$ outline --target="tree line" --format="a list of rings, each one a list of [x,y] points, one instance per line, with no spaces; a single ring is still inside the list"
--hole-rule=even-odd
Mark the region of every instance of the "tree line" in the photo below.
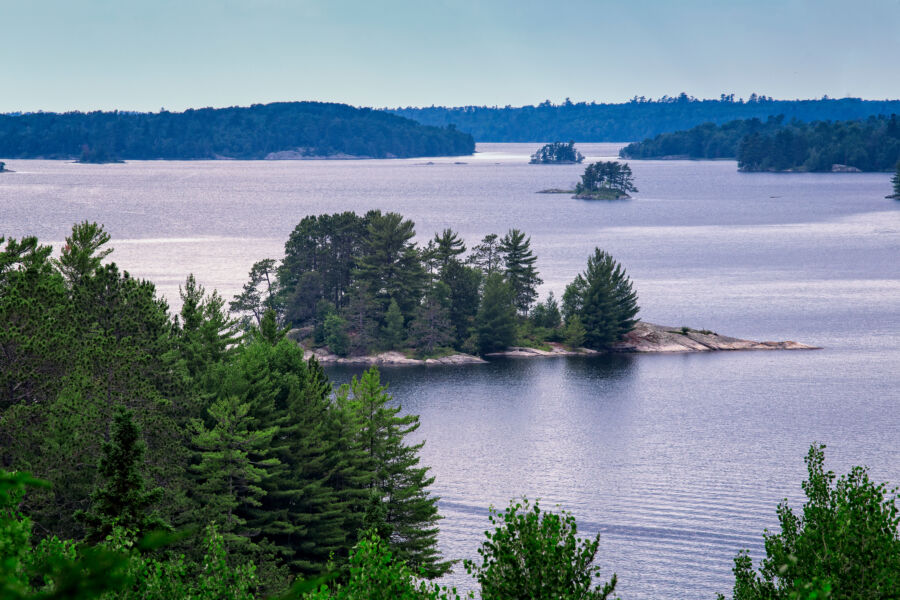
[[[765,556],[756,567],[748,551],[742,550],[734,559],[733,600],[849,600],[859,598],[896,598],[900,592],[900,520],[896,492],[871,480],[866,469],[858,466],[839,478],[824,467],[824,445],[812,444],[806,458],[808,476],[802,485],[807,499],[798,514],[785,501],[777,507],[779,530],[764,532]],[[178,537],[157,532],[134,542],[120,526],[98,544],[76,544],[53,537],[35,542],[32,520],[19,510],[27,487],[40,488],[48,484],[25,473],[8,473],[0,469],[0,593],[6,599],[133,600],[248,600],[265,597],[256,591],[257,570],[253,562],[230,567],[223,536],[210,526],[204,536],[202,562],[194,564],[165,548]],[[617,574],[604,583],[597,562],[600,535],[580,538],[574,514],[544,510],[537,501],[515,500],[501,513],[492,507],[489,512],[490,526],[474,560],[464,560],[462,565],[478,586],[479,597],[485,600],[608,600],[616,592]],[[332,571],[317,578],[295,582],[286,592],[267,598],[319,600],[446,600],[475,599],[474,590],[462,595],[455,589],[428,582],[404,560],[391,552],[389,544],[373,530],[365,531],[351,550],[345,574]]]
[[[548,100],[537,105],[513,106],[411,107],[388,109],[394,113],[431,126],[443,127],[453,124],[461,130],[471,133],[478,142],[533,142],[551,140],[576,140],[582,142],[621,142],[647,139],[663,133],[689,129],[704,123],[722,124],[735,120],[760,119],[783,114],[787,120],[814,121],[857,120],[876,115],[900,114],[900,100],[864,100],[859,98],[792,100],[778,100],[754,93],[747,99],[735,99],[734,94],[722,94],[716,99],[697,99],[684,93],[675,96],[665,96],[656,100],[637,96],[625,103],[565,102],[556,105]]]
[[[259,325],[266,310],[274,310],[308,347],[326,347],[338,356],[363,355],[392,350],[412,352],[423,358],[459,352],[486,355],[516,345],[543,347],[549,342],[563,342],[574,347],[605,348],[632,329],[638,309],[636,295],[623,268],[607,253],[598,248],[590,258],[587,270],[567,287],[561,303],[551,294],[539,303],[537,289],[542,282],[529,236],[515,228],[502,235],[490,233],[468,251],[465,242],[451,228],[435,234],[423,247],[414,242],[415,224],[401,215],[373,210],[361,216],[351,212],[305,216],[290,234],[281,263],[268,258],[253,264],[248,281],[229,306],[249,324]]]
[[[819,172],[830,171],[835,164],[850,166],[863,171],[891,171],[900,159],[900,119],[895,113],[889,117],[881,116],[855,121],[820,121],[808,123],[795,120],[786,121],[783,116],[772,117],[763,122],[757,119],[734,121],[718,126],[708,123],[684,131],[662,134],[642,142],[630,144],[621,150],[620,155],[629,158],[682,157],[696,159],[737,159],[740,169],[746,171],[776,171],[793,170]]]
[[[428,491],[433,479],[418,459],[422,444],[408,440],[418,426],[417,416],[401,414],[373,369],[335,390],[319,364],[286,336],[269,310],[257,326],[244,330],[229,315],[219,294],[209,293],[190,275],[181,289],[182,310],[173,317],[151,283],[135,279],[107,262],[109,236],[100,226],[87,222],[76,225],[57,258],[34,237],[7,240],[0,254],[0,402],[0,468],[30,472],[48,483],[4,509],[28,513],[34,534],[35,558],[50,554],[72,557],[79,542],[137,548],[138,540],[155,531],[184,531],[199,524],[197,534],[178,540],[155,568],[162,579],[171,570],[189,579],[212,561],[221,563],[219,587],[240,578],[254,594],[283,591],[294,577],[311,578],[333,569],[343,570],[361,531],[377,534],[394,556],[429,578],[445,573],[451,565],[437,551],[438,519],[437,498]],[[0,486],[0,496],[8,499],[9,490]]]
[[[0,115],[0,156],[8,158],[81,158],[88,163],[120,159],[211,159],[216,158],[261,159],[274,152],[293,151],[312,156],[342,154],[378,158],[453,155],[471,154],[474,150],[474,138],[451,127],[432,127],[380,111],[334,103],[308,102],[254,104],[244,107],[190,109],[179,113],[162,110],[158,113],[108,112],[29,113],[14,115]]]

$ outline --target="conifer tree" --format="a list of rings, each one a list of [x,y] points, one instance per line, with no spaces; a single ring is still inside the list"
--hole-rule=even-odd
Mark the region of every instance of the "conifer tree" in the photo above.
[[[530,249],[530,238],[526,238],[524,233],[517,229],[511,229],[500,243],[500,249],[503,255],[506,278],[510,286],[516,307],[521,314],[526,315],[537,297],[537,286],[542,283],[535,266],[537,258]]]
[[[446,228],[440,234],[436,234],[433,240],[435,260],[438,267],[439,274],[442,275],[448,264],[452,261],[458,261],[460,255],[464,254],[466,250],[465,244],[452,229]]]
[[[161,488],[147,489],[147,483],[142,472],[146,447],[141,437],[140,429],[134,421],[132,413],[123,407],[118,406],[111,428],[110,441],[103,444],[98,468],[99,484],[91,495],[91,508],[79,516],[86,526],[88,540],[95,543],[104,539],[111,533],[114,527],[121,527],[136,535],[142,535],[156,529],[163,529],[168,527],[150,508],[162,499],[163,492]]]
[[[388,350],[396,350],[401,346],[404,336],[404,321],[403,316],[396,301],[392,299],[385,314],[381,337],[384,348]]]
[[[226,359],[233,351],[239,339],[236,322],[230,318],[224,308],[224,301],[215,290],[207,295],[203,286],[199,284],[191,273],[186,279],[184,287],[178,287],[182,303],[180,318],[175,321],[178,328],[176,341],[181,361],[190,379],[203,387],[202,379],[208,376],[209,369]]]
[[[477,268],[465,265],[455,260],[448,263],[442,274],[441,281],[449,287],[449,317],[457,344],[469,337],[480,304],[480,289],[483,277],[482,272]]]
[[[380,304],[378,314],[384,314],[392,298],[396,301],[405,317],[409,317],[417,304],[425,281],[425,272],[421,263],[420,255],[413,241],[415,234],[414,223],[395,213],[382,213],[378,211],[370,211],[366,216],[368,223],[368,235],[366,248],[359,260],[355,276],[357,281],[366,284],[370,292]]]
[[[378,519],[389,532],[388,541],[396,559],[406,561],[414,570],[422,568],[428,578],[438,576],[449,571],[450,563],[442,561],[437,547],[438,523],[437,497],[431,496],[426,489],[435,479],[428,476],[428,468],[419,466],[419,452],[425,442],[407,446],[404,438],[419,428],[418,417],[413,415],[399,416],[401,408],[388,406],[391,398],[381,384],[377,368],[373,367],[351,383],[353,404],[359,416],[358,442],[369,459],[374,476],[371,485],[383,507],[372,510],[371,501],[367,507],[371,522],[371,515],[382,512]]]
[[[516,334],[516,322],[515,307],[509,286],[500,273],[493,273],[486,278],[481,305],[476,317],[477,340],[479,352],[482,355],[503,350],[515,342]]]
[[[248,528],[246,518],[250,509],[259,507],[265,492],[261,483],[269,476],[269,470],[278,465],[278,459],[268,458],[269,448],[277,427],[255,430],[249,416],[250,404],[241,402],[234,395],[213,402],[208,412],[213,425],[210,429],[198,420],[194,422],[194,435],[192,441],[198,452],[198,464],[194,467],[199,483],[195,492],[203,504],[206,522],[216,524],[232,551],[248,553],[257,551],[258,532]]]
[[[900,161],[897,162],[895,174],[892,179],[893,187],[893,197],[896,199],[900,199]]]
[[[453,339],[453,333],[449,310],[450,300],[450,290],[448,286],[439,280],[429,290],[422,303],[416,310],[410,326],[409,336],[414,346],[421,352],[427,355],[432,353],[437,348],[449,344]]]
[[[90,223],[86,221],[73,226],[71,235],[65,238],[65,242],[59,259],[55,261],[59,269],[71,287],[76,287],[101,266],[102,260],[112,252],[111,248],[100,250],[110,239],[110,235],[104,231],[103,226],[96,223]]]
[[[501,268],[503,256],[500,247],[500,239],[498,235],[493,233],[487,235],[482,239],[481,243],[475,246],[472,253],[468,259],[469,263],[479,268],[486,276],[497,271]]]
[[[621,265],[607,253],[597,248],[594,253],[588,260],[587,268],[583,274],[579,274],[566,289],[563,300],[567,323],[577,314],[585,330],[584,339],[587,347],[597,349],[603,348],[616,341],[633,328],[636,322],[635,317],[638,311],[637,298],[630,281]]]
[[[259,326],[267,309],[278,309],[277,301],[279,289],[274,259],[263,259],[253,264],[249,273],[248,282],[244,284],[242,292],[234,297],[229,306],[230,310],[240,315],[242,323],[247,327],[254,323]]]

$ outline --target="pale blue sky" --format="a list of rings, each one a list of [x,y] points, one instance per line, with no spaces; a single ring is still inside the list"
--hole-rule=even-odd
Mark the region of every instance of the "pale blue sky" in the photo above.
[[[523,105],[550,100],[623,101],[636,94],[653,97],[684,92],[701,97],[716,97],[723,92],[745,97],[754,91],[779,98],[859,95],[866,98],[900,98],[900,0],[716,0],[571,0],[519,1],[463,0],[179,0],[0,0],[0,111],[78,109],[179,110],[189,107],[241,105],[282,100],[323,100],[370,106],[497,104]]]

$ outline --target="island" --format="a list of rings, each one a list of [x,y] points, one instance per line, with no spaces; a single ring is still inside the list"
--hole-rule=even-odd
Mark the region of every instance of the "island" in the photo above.
[[[536,289],[543,282],[536,268],[537,258],[524,231],[513,228],[504,235],[489,233],[470,249],[454,230],[444,228],[422,246],[416,242],[415,224],[399,214],[374,210],[362,215],[350,212],[304,216],[287,239],[283,261],[266,258],[252,265],[248,281],[228,306],[248,330],[284,330],[289,338],[322,363],[392,365],[480,364],[495,357],[537,357],[586,356],[614,352],[699,352],[727,350],[809,349],[795,342],[760,342],[719,335],[711,331],[655,325],[638,319],[638,297],[623,266],[607,252],[597,247],[587,258],[585,270],[574,277],[558,301],[552,292],[540,300]],[[620,175],[619,181],[629,180],[627,165],[603,164],[590,172]]]
[[[75,162],[79,164],[124,164],[125,161],[119,159],[112,155],[103,147],[97,148],[91,148],[85,145],[82,150],[81,156]]]
[[[529,164],[577,164],[583,162],[585,156],[574,147],[574,140],[567,143],[555,142],[546,144],[531,156]]]
[[[189,109],[183,112],[142,113],[117,111],[107,112],[28,113],[0,115],[0,156],[11,158],[78,159],[88,147],[87,162],[110,162],[91,155],[104,152],[107,158],[126,160],[269,159],[307,157],[330,158],[366,157],[378,158],[470,155],[475,151],[472,135],[459,131],[452,125],[441,127],[428,126],[387,112],[335,103],[311,102],[282,102],[241,107]]]
[[[541,190],[536,193],[549,194],[572,194],[573,199],[594,200],[610,200],[631,199],[629,192],[638,192],[634,185],[632,172],[629,165],[620,163],[616,161],[600,161],[587,166],[580,180],[571,190],[556,188]]]
[[[5,168],[6,163],[1,161],[0,162],[0,173],[10,172]]]
[[[893,185],[893,194],[886,197],[895,199],[900,200],[900,161],[897,162],[895,173],[891,180]]]

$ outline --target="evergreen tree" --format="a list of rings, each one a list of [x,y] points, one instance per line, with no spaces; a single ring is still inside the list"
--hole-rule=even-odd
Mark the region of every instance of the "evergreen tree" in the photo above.
[[[581,348],[584,344],[586,335],[586,331],[578,314],[574,314],[568,321],[565,328],[565,341],[566,345],[573,349]]]
[[[560,327],[561,323],[561,315],[559,305],[553,293],[551,291],[544,303],[538,303],[532,311],[531,318],[535,326],[550,329],[556,329]]]
[[[278,427],[254,429],[249,413],[251,407],[249,403],[243,403],[234,395],[213,402],[208,412],[213,425],[209,429],[198,420],[194,422],[194,435],[192,441],[198,452],[198,464],[194,467],[199,483],[195,491],[202,504],[206,522],[216,524],[232,550],[244,553],[256,553],[259,532],[248,529],[246,517],[251,508],[260,507],[265,491],[261,484],[269,476],[269,470],[279,464],[277,459],[268,457],[269,447]]]
[[[147,483],[142,472],[146,447],[141,437],[140,429],[134,422],[132,413],[123,407],[118,406],[110,431],[110,441],[103,444],[98,468],[99,484],[91,495],[91,508],[79,516],[87,528],[87,539],[93,542],[102,541],[116,526],[121,527],[138,536],[154,530],[168,527],[150,508],[162,499],[163,491],[159,488],[147,490]]]
[[[412,240],[415,236],[414,223],[395,213],[387,213],[383,214],[379,211],[370,211],[366,216],[368,223],[368,240],[363,254],[358,261],[358,268],[355,275],[357,281],[366,285],[380,305],[378,312],[382,314],[386,311],[391,299],[395,300],[406,318],[411,315],[420,298],[425,276],[418,250]]]
[[[500,243],[500,249],[503,254],[506,278],[510,286],[516,307],[521,314],[526,315],[537,297],[536,287],[542,283],[534,265],[537,259],[530,248],[530,238],[526,238],[524,233],[517,229],[511,229]]]
[[[192,273],[187,277],[184,287],[178,287],[182,303],[180,319],[176,319],[176,326],[179,326],[176,343],[180,357],[190,379],[199,384],[206,378],[211,367],[227,359],[239,340],[235,321],[229,317],[224,308],[225,303],[216,291],[207,295],[203,286],[198,284]]]
[[[435,260],[437,264],[439,273],[442,275],[450,262],[459,260],[459,256],[465,253],[466,249],[465,244],[452,229],[446,228],[440,234],[436,234],[433,240]]]
[[[483,277],[479,269],[464,265],[458,261],[450,261],[442,273],[441,281],[449,287],[449,316],[457,345],[463,342],[469,335],[470,330],[474,327],[474,322],[480,302],[480,288]]]
[[[59,269],[71,287],[77,287],[86,278],[99,268],[102,262],[113,250],[109,248],[100,250],[110,239],[109,233],[105,232],[102,225],[85,221],[73,226],[72,234],[66,238],[60,257],[56,262]]]
[[[479,353],[483,355],[488,353],[501,351],[513,344],[516,338],[516,324],[515,307],[509,286],[500,273],[494,273],[487,276],[484,287],[484,292],[479,310],[476,317],[477,340]]]
[[[253,264],[249,273],[249,281],[244,284],[242,292],[234,297],[229,306],[231,311],[240,315],[245,327],[249,327],[254,321],[258,327],[267,309],[278,309],[278,282],[274,259],[263,259]]]
[[[387,350],[397,350],[403,342],[404,336],[404,321],[403,316],[396,301],[392,299],[385,314],[381,337],[383,346]]]
[[[482,239],[481,243],[475,246],[468,260],[469,263],[479,268],[485,275],[489,275],[497,271],[501,268],[503,261],[503,255],[500,246],[500,237],[496,234],[488,234]]]
[[[631,282],[621,265],[607,253],[597,248],[588,261],[587,269],[568,286],[564,295],[564,308],[568,322],[577,314],[586,332],[584,336],[587,347],[597,349],[603,348],[616,341],[633,328],[638,310],[636,293],[632,289]]]
[[[354,407],[358,411],[360,428],[358,438],[363,451],[369,458],[373,473],[372,488],[383,505],[383,522],[389,532],[388,542],[396,558],[404,561],[416,570],[421,568],[429,579],[448,572],[451,564],[443,561],[437,548],[438,522],[437,498],[428,493],[427,488],[435,479],[428,476],[428,468],[419,466],[419,454],[424,442],[407,446],[405,438],[419,428],[418,417],[413,415],[398,416],[402,408],[389,406],[391,398],[381,384],[377,368],[373,367],[351,383]]]
[[[411,342],[424,356],[433,353],[436,348],[449,344],[453,339],[453,333],[449,307],[450,303],[450,289],[445,283],[438,281],[428,290],[422,303],[416,310],[409,328],[409,337]]]
[[[350,289],[348,302],[342,314],[347,322],[350,344],[350,352],[354,354],[367,354],[376,344],[379,327],[378,321],[379,305],[365,282],[357,282]]]

